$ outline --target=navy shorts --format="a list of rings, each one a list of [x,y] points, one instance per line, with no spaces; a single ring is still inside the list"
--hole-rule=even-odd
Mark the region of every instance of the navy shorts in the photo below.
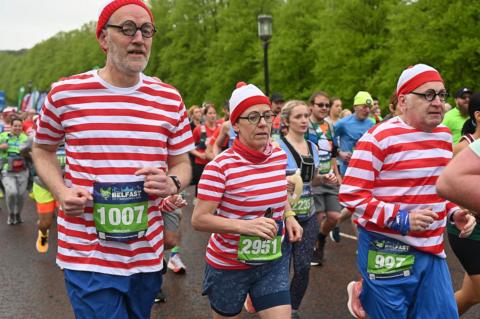
[[[480,255],[471,252],[476,252],[480,251],[480,241],[472,239],[466,238],[460,238],[455,234],[448,233],[449,242],[453,251],[469,276],[478,275],[480,274]]]
[[[290,257],[289,246],[285,241],[282,245],[282,257],[278,260],[243,270],[231,270],[217,269],[207,264],[205,271],[205,275],[203,285],[203,295],[208,295],[212,309],[219,314],[227,317],[234,316],[240,313],[248,293],[251,297],[253,305],[257,312],[267,309],[282,305],[290,305],[289,274],[289,263]]]
[[[150,318],[152,308],[156,294],[159,292],[162,281],[162,276],[160,272],[142,273],[126,276],[109,275],[95,272],[79,271],[64,269],[64,276],[68,295],[74,311],[75,317],[79,319],[111,318],[122,319],[137,318],[146,319]]]

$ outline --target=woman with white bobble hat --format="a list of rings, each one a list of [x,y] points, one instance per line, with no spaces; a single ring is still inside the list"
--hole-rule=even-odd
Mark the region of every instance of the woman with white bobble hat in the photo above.
[[[230,119],[237,136],[232,147],[215,157],[205,168],[198,187],[198,201],[192,216],[192,224],[195,229],[212,233],[207,247],[206,258],[207,262],[203,287],[203,294],[208,295],[213,312],[213,318],[238,318],[247,295],[250,295],[253,305],[261,318],[290,318],[291,314],[288,271],[289,265],[289,251],[285,241],[286,233],[291,243],[300,240],[302,235],[302,229],[295,219],[287,200],[286,163],[287,157],[283,150],[271,144],[270,133],[274,115],[270,107],[270,100],[255,86],[241,82],[233,92],[230,101]]]

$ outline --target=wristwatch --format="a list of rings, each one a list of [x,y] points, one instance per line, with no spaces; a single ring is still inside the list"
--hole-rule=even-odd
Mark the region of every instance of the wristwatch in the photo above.
[[[181,187],[181,183],[177,176],[171,175],[168,176],[171,178],[175,185],[177,189],[176,192],[177,194],[180,191]]]

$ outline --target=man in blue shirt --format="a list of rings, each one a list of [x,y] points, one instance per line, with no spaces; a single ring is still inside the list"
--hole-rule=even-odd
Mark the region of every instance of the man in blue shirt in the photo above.
[[[365,91],[359,91],[355,96],[353,106],[354,110],[353,114],[340,120],[335,124],[334,129],[336,135],[339,139],[340,143],[338,154],[338,159],[340,170],[342,177],[345,173],[350,159],[357,142],[366,131],[375,124],[369,119],[370,107],[372,106],[373,100],[370,94]]]

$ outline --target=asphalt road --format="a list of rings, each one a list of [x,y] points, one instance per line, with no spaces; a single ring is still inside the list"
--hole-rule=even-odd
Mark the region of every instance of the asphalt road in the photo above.
[[[74,318],[66,293],[62,273],[55,264],[56,249],[55,244],[56,232],[52,231],[50,251],[44,255],[37,253],[35,249],[36,231],[36,217],[33,202],[27,198],[23,214],[24,224],[10,226],[6,224],[7,215],[3,204],[0,213],[0,319],[21,318],[57,318],[62,319]],[[164,278],[164,291],[167,296],[167,303],[153,305],[152,318],[172,319],[195,318],[211,318],[211,312],[207,298],[201,295],[201,284],[203,277],[205,246],[210,235],[193,231],[190,222],[192,204],[185,209],[181,228],[182,234],[182,258],[187,266],[187,274],[178,276],[169,271]],[[326,248],[326,261],[323,267],[313,267],[311,271],[310,285],[300,310],[302,318],[342,319],[351,318],[346,307],[346,286],[348,282],[358,278],[355,263],[356,241],[345,237],[337,244],[328,240]],[[459,288],[464,272],[447,244],[447,252],[449,264],[455,289]],[[476,306],[462,318],[480,318],[480,307]],[[350,224],[346,223],[341,228],[342,233],[353,234]],[[258,318],[244,312],[241,318]]]

